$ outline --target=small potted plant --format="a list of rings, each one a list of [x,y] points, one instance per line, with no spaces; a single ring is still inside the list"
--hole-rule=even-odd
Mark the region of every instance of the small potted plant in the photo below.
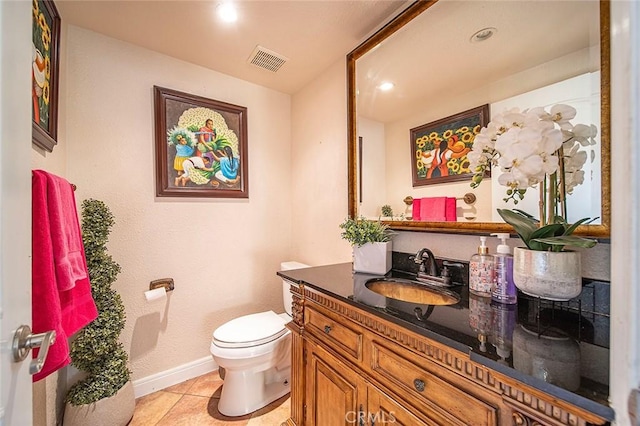
[[[587,151],[581,148],[595,144],[596,127],[592,125],[574,124],[570,122],[576,115],[576,110],[571,106],[559,104],[552,107],[549,112],[541,107],[521,111],[515,108],[498,115],[475,137],[472,150],[468,155],[471,170],[475,172],[471,186],[476,188],[483,179],[485,170],[491,166],[499,167],[502,174],[497,178],[500,184],[507,187],[505,202],[511,201],[516,204],[523,199],[528,188],[539,187],[539,220],[521,210],[497,209],[500,216],[514,228],[527,247],[514,249],[514,282],[519,289],[528,294],[552,300],[568,300],[580,294],[582,282],[580,252],[564,250],[566,246],[586,248],[593,247],[597,241],[572,235],[578,226],[592,221],[588,217],[569,225],[567,220],[566,195],[585,180],[582,168],[588,157]]]
[[[392,261],[392,243],[391,238],[392,234],[387,225],[378,220],[368,220],[363,217],[356,218],[347,218],[343,223],[339,225],[342,230],[341,237],[349,242],[353,248],[353,271],[360,272],[384,275],[391,269]]]
[[[382,217],[391,218],[393,217],[393,211],[391,206],[387,204],[386,204],[381,207],[381,213]]]

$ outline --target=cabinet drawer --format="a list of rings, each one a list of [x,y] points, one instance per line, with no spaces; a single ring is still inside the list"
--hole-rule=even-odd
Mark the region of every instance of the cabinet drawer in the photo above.
[[[335,320],[325,315],[314,309],[307,306],[305,310],[304,320],[305,324],[305,330],[315,335],[325,343],[334,349],[339,353],[358,361],[362,361],[362,347],[363,337],[362,332],[353,327],[348,326],[346,322]]]
[[[406,395],[407,401],[424,407],[428,415],[430,411],[435,411],[441,414],[453,416],[457,421],[451,424],[470,425],[497,425],[498,413],[496,408],[458,388],[455,383],[451,383],[387,347],[373,341],[371,345],[371,365],[372,375],[383,384],[400,395]],[[422,364],[430,361],[422,360]],[[434,369],[440,368],[434,364]]]

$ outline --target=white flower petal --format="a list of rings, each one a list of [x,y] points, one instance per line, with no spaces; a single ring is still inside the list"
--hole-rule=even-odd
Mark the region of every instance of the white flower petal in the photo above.
[[[575,118],[577,112],[574,108],[568,105],[562,104],[557,104],[552,107],[550,111],[554,121],[558,123],[566,122]]]

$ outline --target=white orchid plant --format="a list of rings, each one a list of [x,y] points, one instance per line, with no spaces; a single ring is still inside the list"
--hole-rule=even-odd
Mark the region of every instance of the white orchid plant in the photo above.
[[[507,187],[505,202],[512,201],[516,204],[523,199],[528,188],[540,186],[539,220],[520,210],[497,209],[500,216],[514,228],[528,248],[533,250],[562,251],[565,246],[592,247],[596,241],[571,235],[579,225],[593,221],[588,218],[584,218],[571,225],[566,222],[566,195],[571,194],[575,187],[584,182],[584,172],[582,168],[588,158],[588,152],[581,148],[595,145],[596,125],[575,124],[570,122],[576,115],[576,110],[571,106],[560,104],[553,106],[548,113],[543,107],[539,107],[521,111],[515,107],[498,115],[475,136],[472,149],[467,155],[474,174],[471,185],[474,189],[481,183],[488,168],[499,167],[502,174],[497,178],[500,184]]]

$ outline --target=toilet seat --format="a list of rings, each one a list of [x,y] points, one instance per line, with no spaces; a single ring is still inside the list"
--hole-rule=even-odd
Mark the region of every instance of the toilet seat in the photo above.
[[[285,326],[287,322],[283,316],[279,315],[272,311],[265,312],[247,315],[234,319],[222,325],[215,330],[213,334],[213,341],[216,346],[223,348],[247,348],[262,345],[277,339],[288,332]]]

